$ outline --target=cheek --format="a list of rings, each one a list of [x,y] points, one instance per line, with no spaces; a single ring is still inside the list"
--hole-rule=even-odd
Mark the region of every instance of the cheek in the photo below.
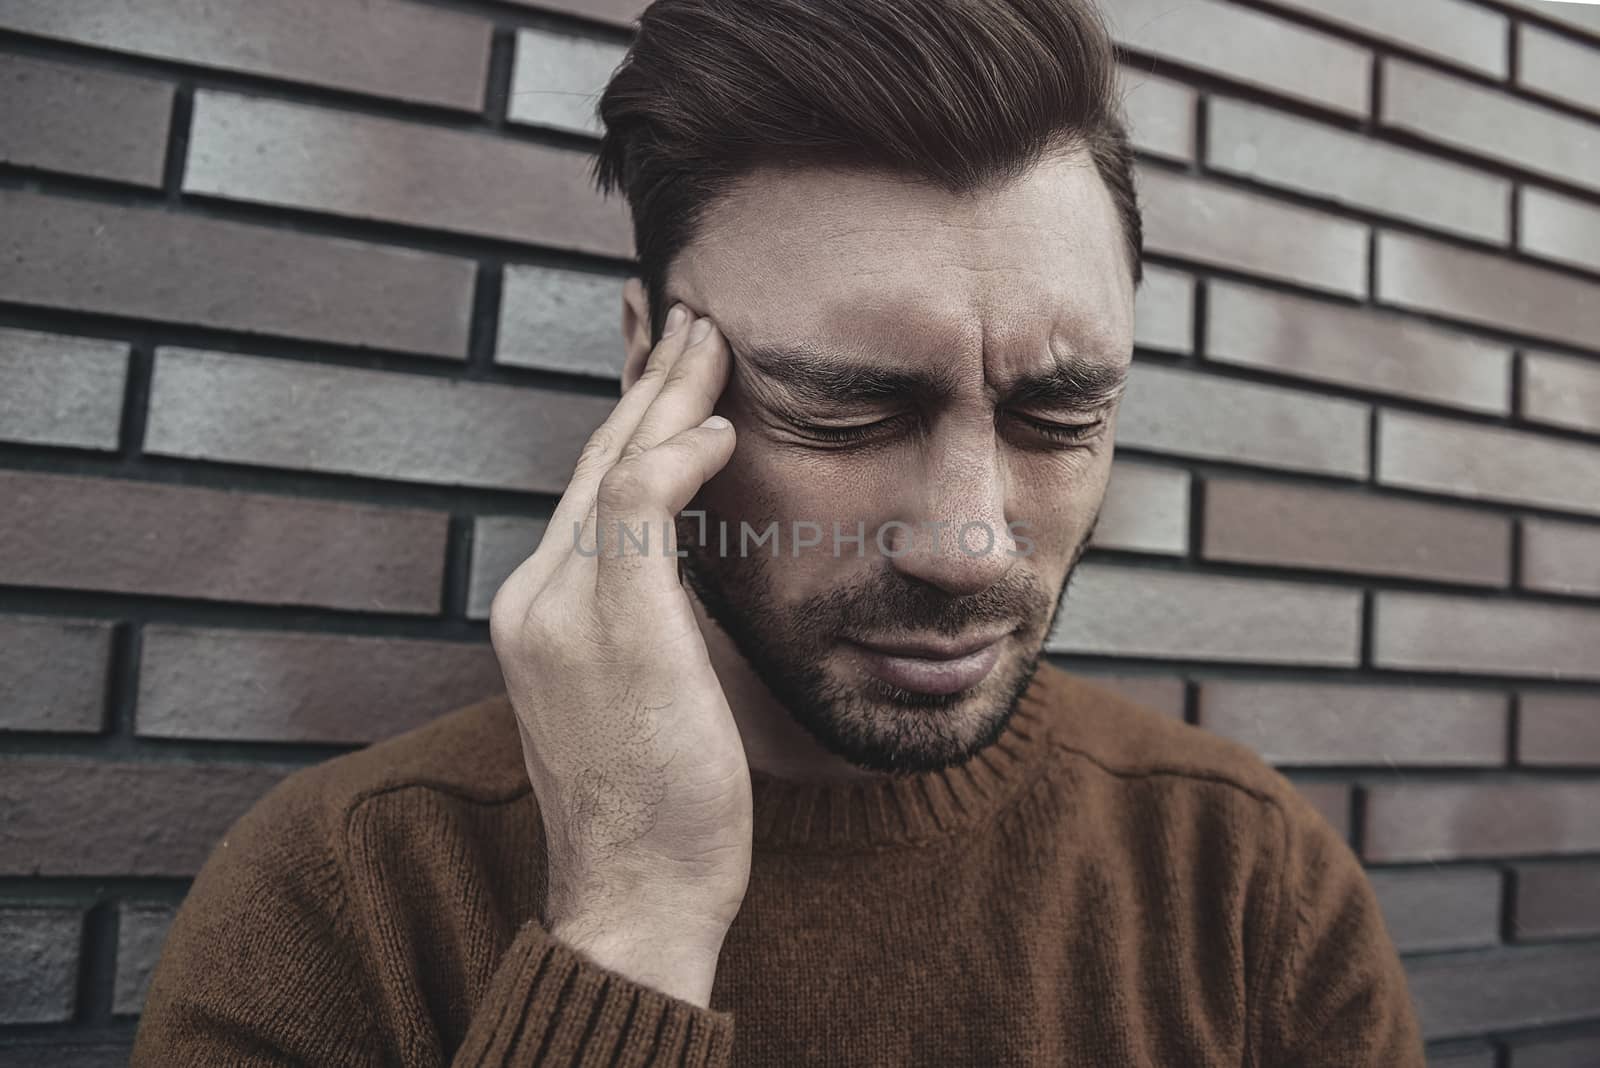
[[[1017,531],[1033,540],[1032,554],[1037,561],[1059,561],[1064,567],[1086,535],[1104,496],[1111,465],[1110,448],[1095,453],[1074,453],[1048,457],[1037,463],[1015,467],[1013,497],[1008,519],[1019,524]]]

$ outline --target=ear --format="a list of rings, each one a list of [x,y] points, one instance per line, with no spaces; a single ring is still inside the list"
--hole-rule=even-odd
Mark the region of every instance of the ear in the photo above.
[[[620,388],[625,392],[640,376],[653,347],[647,294],[641,280],[636,276],[625,281],[622,296],[622,329],[625,355]]]

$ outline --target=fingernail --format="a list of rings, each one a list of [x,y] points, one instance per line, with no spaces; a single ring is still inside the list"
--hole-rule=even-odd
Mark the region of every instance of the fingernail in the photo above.
[[[683,324],[686,314],[682,304],[674,304],[670,310],[664,325],[664,336],[669,336],[675,333]]]
[[[702,317],[696,321],[690,332],[688,339],[691,344],[697,343],[705,338],[711,329],[711,323],[709,319]]]
[[[730,426],[732,424],[727,419],[719,415],[712,415],[702,422],[701,426],[708,429],[721,430]]]

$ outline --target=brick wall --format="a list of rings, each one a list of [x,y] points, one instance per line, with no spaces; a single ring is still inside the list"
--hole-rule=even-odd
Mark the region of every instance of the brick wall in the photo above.
[[[632,252],[623,209],[588,190],[592,93],[622,54],[633,0],[151,0],[137,17],[125,5],[6,0],[0,13],[0,829],[0,1062],[78,1066],[121,1063],[171,910],[222,830],[285,772],[409,727],[499,687],[485,621],[494,588],[536,540],[588,431],[609,409],[620,364],[618,290]],[[1534,0],[1111,0],[1140,155],[1150,268],[1139,302],[1138,351],[1105,518],[1048,649],[1065,666],[1109,678],[1141,700],[1252,745],[1302,783],[1370,864],[1438,1065],[1578,1066],[1600,1059],[1600,9]]]

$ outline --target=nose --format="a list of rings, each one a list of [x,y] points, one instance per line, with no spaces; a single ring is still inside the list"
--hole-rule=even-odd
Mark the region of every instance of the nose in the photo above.
[[[1018,561],[1017,541],[1007,523],[1008,484],[1003,459],[995,445],[991,428],[984,443],[932,447],[920,479],[907,485],[904,502],[879,542],[897,571],[933,586],[954,597],[976,594],[999,582]]]

